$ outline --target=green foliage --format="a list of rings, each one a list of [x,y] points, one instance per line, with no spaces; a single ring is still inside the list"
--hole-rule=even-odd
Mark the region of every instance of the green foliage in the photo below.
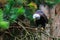
[[[51,5],[56,3],[52,1],[51,1],[47,1],[45,2]]]
[[[22,3],[26,3],[26,0],[16,0],[16,3],[22,5],[24,4]]]
[[[10,22],[14,22],[16,20],[17,16],[18,15],[12,15],[9,19]]]
[[[0,22],[3,21],[3,12],[0,8]]]
[[[46,0],[46,3],[50,5],[52,5],[60,3],[60,0]]]
[[[33,20],[33,16],[32,18],[33,13],[31,9],[27,8],[26,8],[25,12],[26,18],[28,18],[30,21]]]
[[[19,15],[23,15],[25,13],[25,9],[23,7],[19,7],[21,8],[18,8],[17,14]]]
[[[17,12],[18,8],[12,8],[10,11],[10,16],[9,21],[12,22],[15,20],[16,20],[17,16]]]
[[[3,12],[0,8],[0,28],[4,29],[8,29],[9,27],[9,22],[4,21],[3,16]]]
[[[5,21],[1,21],[0,24],[0,28],[4,29],[8,29],[9,27],[9,22]]]
[[[9,14],[10,10],[10,8],[11,8],[9,4],[6,4],[4,8],[4,13]]]
[[[30,22],[31,26],[34,24],[33,15],[32,9],[28,8],[26,8],[25,13],[26,16],[25,16]]]
[[[55,0],[55,2],[56,4],[60,3],[60,0]]]
[[[6,0],[8,1],[8,5],[9,3],[12,7],[15,3],[15,0]]]
[[[16,2],[13,0],[11,0],[9,1],[8,2],[5,6],[4,11],[5,16],[7,16],[6,20],[10,21],[11,23],[13,20],[17,20],[15,19],[20,15],[24,15],[25,9],[22,7],[18,8],[11,5],[16,5]]]
[[[25,11],[26,10],[22,7],[20,8],[12,8],[10,11],[11,16],[10,17],[9,19],[11,22],[17,19],[18,16],[23,15],[24,15]]]
[[[8,0],[8,1],[7,5],[6,3],[4,9],[2,11],[0,8],[0,28],[4,29],[8,29],[10,24],[10,22],[14,22],[14,20],[16,20],[19,15],[24,15],[25,9],[24,10],[23,6],[19,8],[13,6],[17,3],[13,0]],[[4,16],[3,17],[3,15],[4,15]]]

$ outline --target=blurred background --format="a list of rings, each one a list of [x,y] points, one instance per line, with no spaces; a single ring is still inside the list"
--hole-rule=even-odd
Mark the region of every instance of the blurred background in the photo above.
[[[0,40],[60,40],[60,0],[0,0]],[[34,26],[36,25],[34,24],[35,22],[34,23],[33,14],[38,10],[44,11],[43,12],[46,16],[48,20],[48,24],[46,24],[45,29],[41,29],[39,26],[39,28]]]

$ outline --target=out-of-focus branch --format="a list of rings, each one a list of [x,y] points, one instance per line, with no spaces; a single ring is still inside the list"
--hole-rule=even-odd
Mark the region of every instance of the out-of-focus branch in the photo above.
[[[28,31],[26,29],[22,24],[23,23],[19,22],[18,23],[15,21],[19,26],[20,26],[26,31],[28,35],[30,35]]]

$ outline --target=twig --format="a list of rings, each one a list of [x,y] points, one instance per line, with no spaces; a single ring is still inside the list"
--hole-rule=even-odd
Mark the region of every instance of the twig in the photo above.
[[[24,26],[20,23],[18,23],[27,33],[27,34],[31,35],[29,33]]]
[[[19,22],[18,23],[15,21],[19,26],[20,26],[26,31],[28,35],[30,35],[28,31],[26,29],[22,24],[23,23]]]
[[[51,39],[55,38],[51,36],[46,34],[47,33],[41,32],[43,34],[47,36],[48,37],[53,38]]]

